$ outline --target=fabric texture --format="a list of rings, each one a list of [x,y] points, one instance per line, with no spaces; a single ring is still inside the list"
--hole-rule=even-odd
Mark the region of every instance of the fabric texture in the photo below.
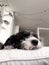
[[[5,50],[0,50],[0,65],[49,65],[49,47],[42,47],[42,48],[34,50],[21,50],[17,49]]]

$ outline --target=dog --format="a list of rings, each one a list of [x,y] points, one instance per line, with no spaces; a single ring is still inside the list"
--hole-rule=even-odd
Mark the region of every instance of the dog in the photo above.
[[[18,49],[31,50],[40,48],[44,45],[42,43],[38,38],[36,34],[25,31],[21,31],[23,32],[20,32],[16,34],[9,37],[6,41],[2,47],[2,49],[13,49],[17,48]]]

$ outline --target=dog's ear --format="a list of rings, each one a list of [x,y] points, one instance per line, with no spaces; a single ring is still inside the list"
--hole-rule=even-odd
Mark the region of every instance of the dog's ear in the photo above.
[[[24,31],[19,32],[17,35],[16,33],[17,38],[22,39],[29,36],[30,34],[31,33]]]

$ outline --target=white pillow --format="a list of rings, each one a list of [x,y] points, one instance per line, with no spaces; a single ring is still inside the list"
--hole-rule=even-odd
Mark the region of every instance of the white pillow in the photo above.
[[[21,50],[17,49],[5,50],[0,50],[0,62],[12,60],[32,60],[37,59],[48,58],[49,56],[49,47],[42,47],[42,48],[34,50]]]

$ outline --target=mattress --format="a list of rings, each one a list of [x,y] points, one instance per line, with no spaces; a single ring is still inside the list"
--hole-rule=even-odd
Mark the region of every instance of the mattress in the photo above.
[[[18,49],[4,50],[0,50],[0,65],[49,65],[49,47],[42,47],[42,48],[34,50],[22,50]]]

